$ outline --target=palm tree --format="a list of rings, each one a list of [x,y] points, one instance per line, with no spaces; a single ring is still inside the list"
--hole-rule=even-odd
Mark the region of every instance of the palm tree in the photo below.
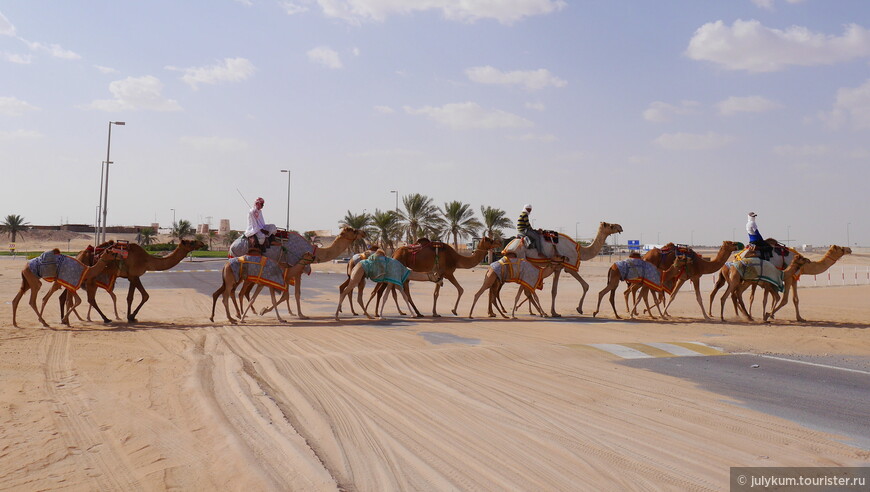
[[[145,246],[152,244],[155,239],[156,235],[155,231],[150,227],[146,227],[141,229],[140,233],[140,245]]]
[[[437,207],[432,202],[433,200],[427,196],[416,193],[404,196],[402,200],[405,210],[399,212],[400,220],[403,222],[402,227],[408,242],[414,242],[419,238],[423,236],[431,236],[432,239],[440,239],[444,229],[445,223],[441,216]]]
[[[499,240],[503,239],[503,233],[502,229],[509,228],[513,225],[511,219],[507,217],[504,210],[487,206],[481,206],[481,214],[483,219],[484,235],[493,239]],[[491,264],[492,260],[493,252],[489,250],[487,257],[487,262]]]
[[[474,217],[474,213],[470,205],[457,201],[453,201],[445,204],[442,210],[446,225],[445,229],[448,235],[452,235],[454,249],[458,249],[458,237],[475,236],[478,230],[483,226],[480,221]]]
[[[194,230],[190,222],[187,220],[182,219],[177,222],[174,222],[170,234],[171,237],[181,240],[185,239],[186,237],[194,235]]]
[[[394,239],[401,238],[401,226],[398,214],[392,210],[382,211],[376,208],[371,221],[373,232],[372,236],[373,242],[377,243],[383,248],[393,251],[395,247]]]
[[[228,247],[241,235],[241,232],[233,230],[231,230],[224,236],[223,241],[224,245]]]
[[[344,218],[338,223],[343,227],[350,227],[359,230],[365,231],[367,236],[372,233],[371,228],[371,216],[364,211],[362,214],[353,214],[349,209]],[[361,238],[354,241],[352,245],[352,251],[359,252],[366,248],[365,240]]]
[[[207,236],[208,240],[208,249],[211,250],[212,248],[212,243],[217,237],[217,231],[209,228]]]
[[[487,206],[481,206],[481,212],[483,220],[484,234],[486,236],[495,239],[503,239],[503,234],[502,229],[508,228],[512,227],[513,224],[510,218],[508,218],[504,210]]]
[[[18,233],[22,234],[28,230],[29,223],[25,222],[23,217],[19,215],[7,215],[4,222],[0,227],[0,232],[1,232],[11,235],[11,242],[15,244]]]

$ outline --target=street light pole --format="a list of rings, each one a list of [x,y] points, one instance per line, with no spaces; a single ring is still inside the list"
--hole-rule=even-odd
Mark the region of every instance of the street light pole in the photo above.
[[[283,172],[282,173],[286,172],[288,176],[287,184],[288,182],[287,191],[287,204],[286,221],[286,225],[285,229],[289,231],[289,221],[290,205],[290,201],[291,179],[290,181],[291,174],[290,170],[283,169],[279,171]]]
[[[176,217],[175,209],[173,208],[171,208],[171,210],[173,214],[173,228],[175,227]]]
[[[108,125],[108,132],[107,155],[105,163],[105,182],[103,188],[102,199],[103,197],[102,212],[102,239],[101,243],[106,241],[107,211],[108,183],[109,175],[109,166],[112,162],[110,159],[111,135],[112,124],[122,126],[127,123],[120,121],[111,122],[111,120]]]
[[[398,190],[391,190],[390,193],[394,193],[395,195],[395,203],[396,203],[395,207],[395,211],[398,215],[399,210],[398,205]]]
[[[575,222],[575,238],[574,236],[575,242],[579,240],[578,232],[578,228],[579,222]]]

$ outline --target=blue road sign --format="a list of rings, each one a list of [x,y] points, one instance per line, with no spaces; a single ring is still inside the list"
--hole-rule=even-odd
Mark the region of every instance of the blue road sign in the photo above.
[[[640,241],[638,240],[629,240],[627,241],[628,249],[631,250],[639,250],[640,248]]]

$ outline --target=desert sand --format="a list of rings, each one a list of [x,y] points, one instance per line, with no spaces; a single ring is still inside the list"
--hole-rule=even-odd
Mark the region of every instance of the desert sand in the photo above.
[[[582,316],[573,311],[581,292],[579,284],[563,274],[557,308],[566,319],[531,318],[524,309],[518,320],[488,319],[480,302],[473,321],[466,319],[473,295],[483,278],[484,268],[457,272],[464,289],[459,318],[448,314],[457,292],[446,284],[438,304],[444,318],[400,318],[390,302],[384,320],[367,320],[344,313],[338,323],[332,319],[338,292],[316,294],[303,288],[303,309],[311,319],[279,324],[273,316],[255,317],[240,325],[228,325],[220,310],[214,324],[208,321],[211,297],[186,289],[154,289],[136,324],[74,322],[71,328],[61,327],[54,302],[45,313],[53,329],[42,329],[26,303],[19,306],[19,329],[11,326],[11,301],[19,285],[23,260],[0,260],[0,489],[31,490],[607,490],[726,490],[731,466],[858,466],[870,462],[870,452],[844,443],[844,437],[813,430],[791,421],[754,411],[688,381],[619,365],[616,357],[588,346],[595,343],[699,341],[732,352],[814,355],[870,360],[870,286],[802,288],[801,312],[809,322],[795,323],[793,308],[784,307],[773,324],[738,321],[729,306],[725,322],[704,322],[690,287],[684,287],[671,309],[673,321],[615,321],[608,305],[594,321],[591,316],[610,259],[606,257],[582,264],[580,272],[591,284]],[[431,313],[432,284],[414,283],[413,297],[424,314]],[[345,265],[320,264],[314,274],[342,281]],[[868,266],[868,255],[857,252],[841,263]],[[502,299],[512,299],[515,289],[508,285]],[[549,280],[541,297],[549,307]],[[108,307],[108,297],[101,291],[98,301]],[[125,292],[118,292],[123,317]]]

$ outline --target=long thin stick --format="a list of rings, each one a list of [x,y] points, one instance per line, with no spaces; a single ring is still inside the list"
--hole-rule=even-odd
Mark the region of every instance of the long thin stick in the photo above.
[[[238,189],[237,187],[236,190],[239,194],[242,199],[246,204],[248,207],[252,208],[252,206],[250,204],[241,193]]]

